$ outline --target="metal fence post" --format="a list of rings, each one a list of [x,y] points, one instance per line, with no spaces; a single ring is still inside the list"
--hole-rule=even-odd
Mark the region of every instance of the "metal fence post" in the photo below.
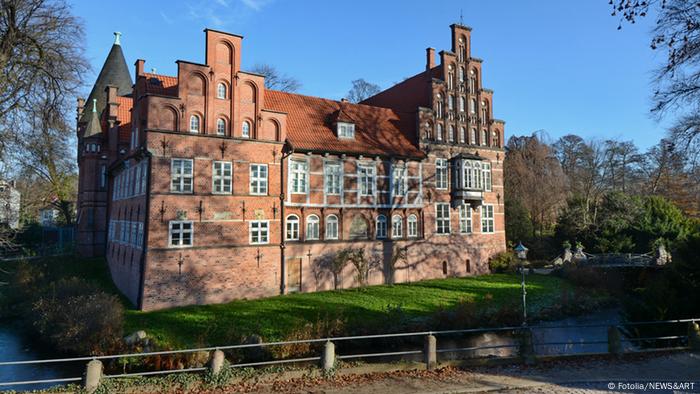
[[[321,356],[321,366],[324,373],[328,373],[332,372],[335,366],[336,357],[335,354],[335,346],[333,342],[327,341],[324,346],[323,352]]]
[[[212,375],[218,375],[221,371],[224,365],[225,357],[222,351],[217,349],[212,352],[211,359],[209,365],[209,369]]]
[[[532,329],[528,328],[524,328],[521,332],[519,353],[525,364],[535,364],[535,354]]]
[[[87,393],[92,393],[100,386],[103,370],[103,365],[101,361],[97,360],[92,360],[87,364],[83,382],[83,387]]]
[[[695,350],[700,350],[700,326],[695,322],[688,322],[688,345],[690,349]]]
[[[622,341],[621,334],[617,326],[609,326],[608,331],[608,352],[615,355],[621,355],[623,352]]]
[[[437,346],[436,337],[432,335],[427,335],[425,338],[424,354],[424,358],[426,365],[426,369],[430,370],[436,367],[437,363],[437,354],[436,350]]]

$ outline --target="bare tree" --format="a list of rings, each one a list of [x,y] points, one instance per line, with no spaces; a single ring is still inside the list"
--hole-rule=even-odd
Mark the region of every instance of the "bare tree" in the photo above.
[[[274,66],[267,64],[256,64],[251,71],[254,73],[262,75],[265,77],[265,89],[276,90],[286,92],[293,92],[297,91],[301,88],[301,84],[297,79],[280,73]]]
[[[358,103],[380,92],[381,90],[380,86],[369,82],[363,79],[358,79],[351,82],[352,86],[347,95],[348,100],[353,103]]]

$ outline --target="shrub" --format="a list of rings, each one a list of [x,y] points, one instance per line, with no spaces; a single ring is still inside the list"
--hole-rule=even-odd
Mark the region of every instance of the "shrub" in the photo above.
[[[123,334],[123,307],[117,297],[98,290],[86,282],[76,278],[62,279],[51,284],[49,291],[40,297],[32,305],[30,318],[34,328],[44,340],[55,346],[57,350],[70,353],[83,354],[102,354],[118,350]]]
[[[499,253],[492,257],[489,262],[489,267],[491,272],[498,273],[510,272],[514,271],[519,263],[517,258],[514,252],[510,251],[505,251],[500,253]]]

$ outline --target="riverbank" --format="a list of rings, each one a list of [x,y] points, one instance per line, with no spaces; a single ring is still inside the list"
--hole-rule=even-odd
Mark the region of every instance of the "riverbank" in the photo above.
[[[160,349],[186,348],[241,343],[254,337],[258,340],[269,341],[339,335],[352,335],[426,328],[431,329],[478,326],[495,326],[520,322],[522,310],[520,302],[520,277],[512,274],[492,274],[465,278],[449,278],[406,284],[375,286],[364,288],[288,295],[256,300],[241,300],[224,304],[184,307],[146,313],[132,310],[123,298],[124,334],[145,330],[153,347]],[[560,278],[530,274],[527,278],[528,298],[528,312],[532,319],[548,320],[595,310],[611,302],[605,293],[579,288]],[[105,262],[101,259],[80,259],[67,257],[62,260],[29,262],[33,268],[42,272],[44,286],[62,279],[77,277],[111,294],[118,294],[110,280]],[[12,310],[13,317],[18,318],[22,316],[21,304],[15,304]],[[11,295],[0,295],[6,301],[11,300]]]

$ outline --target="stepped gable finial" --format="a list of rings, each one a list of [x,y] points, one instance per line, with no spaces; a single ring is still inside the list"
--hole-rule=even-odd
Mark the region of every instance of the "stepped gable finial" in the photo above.
[[[114,45],[120,45],[120,37],[122,33],[118,31],[113,33],[115,37],[114,41]]]
[[[460,25],[464,25],[463,20],[463,13],[461,8],[460,10]]]
[[[97,112],[97,99],[93,99],[93,105],[92,112],[95,113]]]

